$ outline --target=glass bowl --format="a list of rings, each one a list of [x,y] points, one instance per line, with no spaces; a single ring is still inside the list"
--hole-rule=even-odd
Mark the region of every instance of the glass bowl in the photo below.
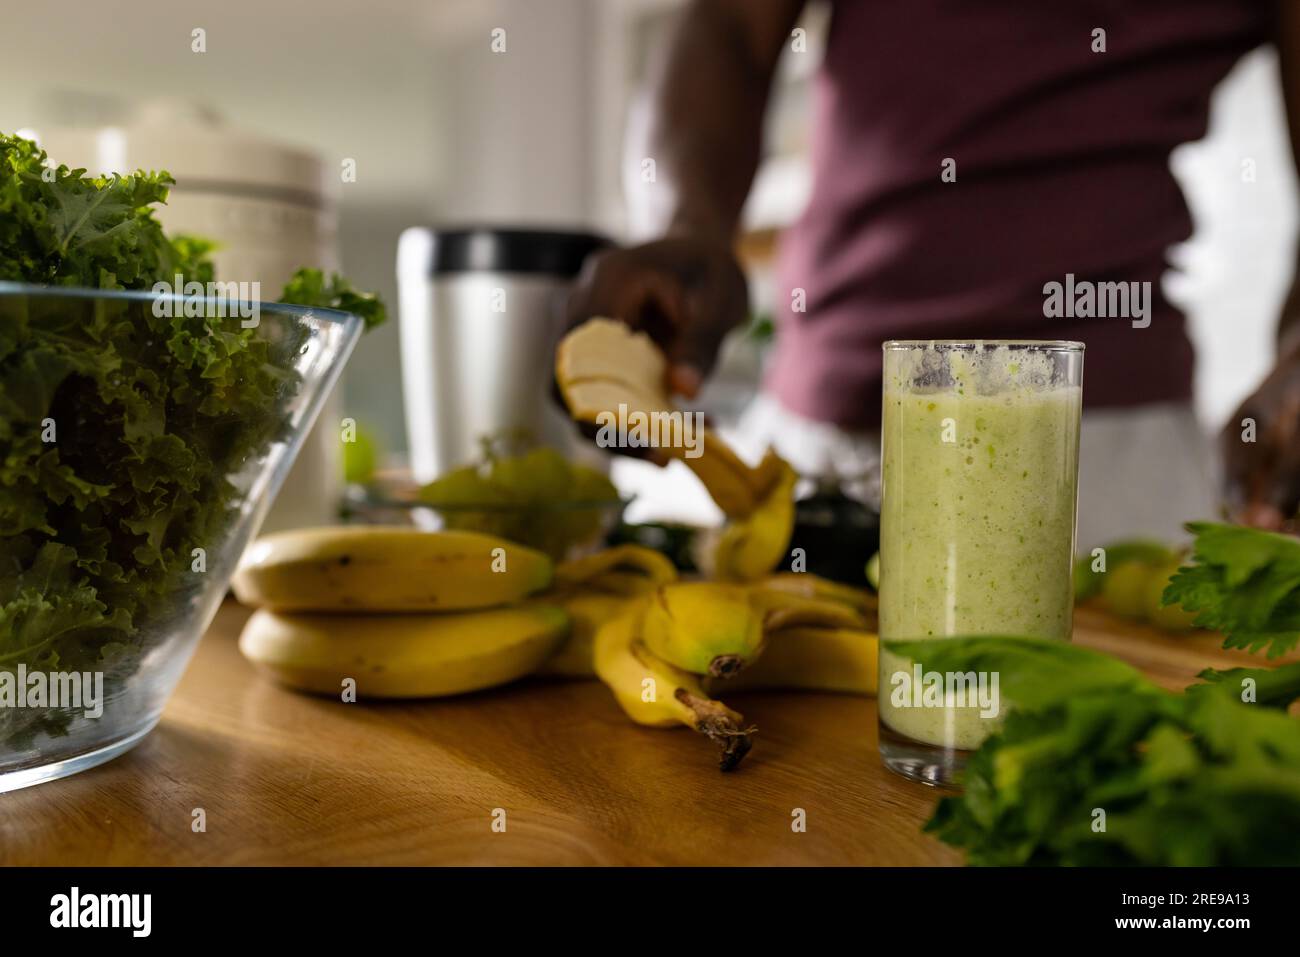
[[[91,768],[129,749],[151,730],[223,597],[240,554],[257,529],[362,329],[361,318],[329,309],[0,282],[0,793]]]

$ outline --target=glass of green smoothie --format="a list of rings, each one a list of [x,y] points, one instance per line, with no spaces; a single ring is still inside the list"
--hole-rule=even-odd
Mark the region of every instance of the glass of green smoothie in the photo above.
[[[924,640],[976,635],[1021,635],[1061,641],[1070,639],[1073,607],[1072,567],[1075,533],[1082,384],[1083,345],[1074,341],[891,341],[884,344],[879,632],[882,640]],[[936,785],[953,785],[967,757],[1003,720],[996,675],[925,673],[917,662],[881,650],[879,668],[879,749],[887,767],[909,778]]]

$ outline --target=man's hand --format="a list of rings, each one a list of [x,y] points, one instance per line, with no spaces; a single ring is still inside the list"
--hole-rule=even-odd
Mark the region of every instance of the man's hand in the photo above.
[[[1224,428],[1220,440],[1225,466],[1225,499],[1231,521],[1273,530],[1292,530],[1300,508],[1300,333],[1300,324],[1291,320],[1300,316],[1300,283],[1296,287],[1283,311],[1278,362],[1254,394],[1245,400]]]
[[[1295,531],[1300,503],[1300,262],[1296,263],[1295,280],[1282,310],[1278,330],[1278,362],[1260,387],[1240,406],[1221,434],[1221,445],[1225,466],[1225,498],[1230,520],[1273,530]],[[1276,0],[1273,11],[1274,39],[1278,51],[1281,84],[1294,156],[1300,159],[1300,3]],[[1254,441],[1246,441],[1244,435],[1250,427],[1253,420]]]
[[[649,334],[664,350],[669,360],[668,387],[672,392],[692,398],[716,361],[718,348],[725,334],[747,318],[748,296],[745,278],[731,249],[723,243],[701,239],[670,237],[635,247],[603,251],[589,258],[570,295],[567,313],[571,328],[596,315],[619,319]]]
[[[806,0],[694,0],[683,7],[668,45],[652,71],[649,122],[630,156],[655,158],[658,173],[653,188],[660,220],[641,224],[645,232],[665,237],[637,247],[607,251],[590,257],[570,297],[568,312],[570,326],[598,315],[619,319],[645,331],[663,347],[669,360],[668,387],[672,392],[692,398],[711,369],[724,334],[744,321],[748,312],[747,285],[731,248],[737,224],[759,161],[764,114],[773,75]]]

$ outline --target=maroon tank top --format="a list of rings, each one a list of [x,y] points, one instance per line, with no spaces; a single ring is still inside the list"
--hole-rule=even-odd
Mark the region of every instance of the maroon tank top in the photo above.
[[[805,416],[851,428],[873,427],[880,420],[881,342],[896,338],[1073,338],[1086,342],[1084,403],[1104,407],[1190,397],[1194,355],[1180,314],[1159,292],[1168,249],[1191,234],[1191,216],[1168,166],[1172,147],[1204,136],[1211,90],[1244,53],[1267,39],[1268,5],[1262,0],[839,0],[834,5],[825,63],[816,81],[812,149],[814,188],[803,217],[783,237],[778,274],[778,342],[766,385],[786,407]],[[1044,284],[1065,281],[1068,273],[1078,282],[1152,282],[1150,327],[1135,328],[1123,318],[1050,318],[1044,315]],[[1105,52],[1093,52],[1095,29],[1105,30]],[[791,308],[794,289],[804,290],[805,311]],[[956,181],[941,178],[948,159]]]

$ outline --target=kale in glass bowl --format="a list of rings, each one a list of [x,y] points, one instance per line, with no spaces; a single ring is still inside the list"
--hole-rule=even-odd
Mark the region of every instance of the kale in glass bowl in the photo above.
[[[331,309],[262,303],[255,328],[204,303],[199,315],[159,316],[157,294],[0,284],[0,792],[88,767],[123,751],[150,730],[223,596],[240,553],[262,520],[281,481],[360,333],[362,318]]]
[[[0,792],[99,764],[130,746],[151,728],[223,596],[238,556],[260,521],[363,327],[383,321],[383,305],[339,278],[308,269],[297,272],[276,303],[247,302],[216,281],[206,240],[166,236],[153,213],[173,182],[163,171],[99,176],[53,164],[31,140],[0,134]]]

